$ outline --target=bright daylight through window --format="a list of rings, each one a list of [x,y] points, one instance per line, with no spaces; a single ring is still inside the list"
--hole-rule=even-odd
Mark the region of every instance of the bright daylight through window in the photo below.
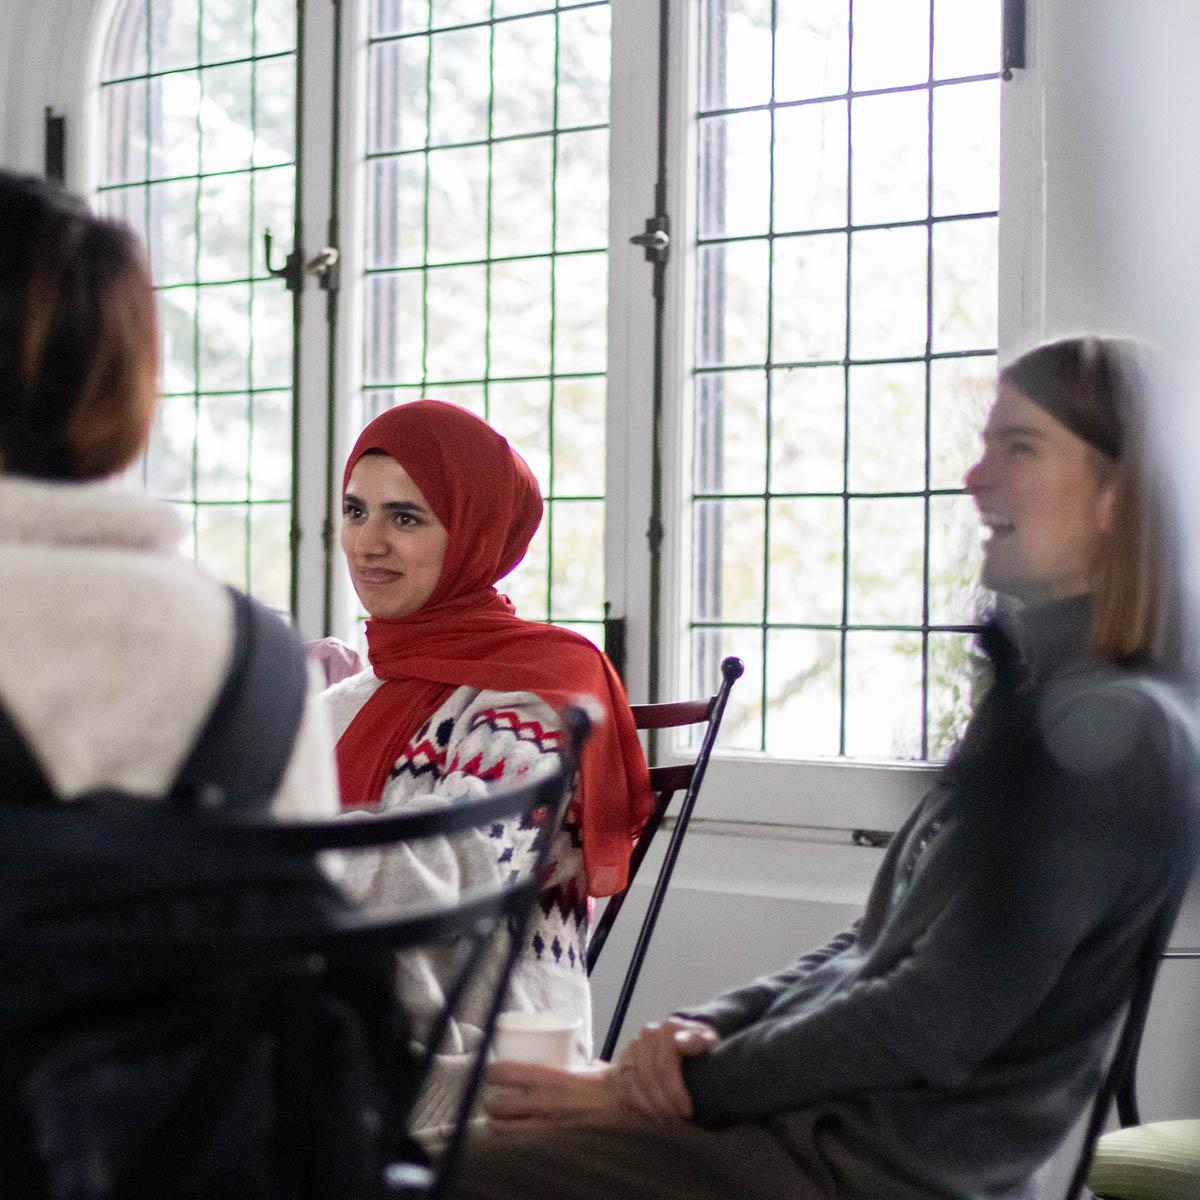
[[[976,520],[960,486],[994,376],[997,338],[1000,0],[680,0],[697,36],[672,47],[676,71],[687,46],[698,48],[691,110],[671,135],[697,147],[687,172],[688,212],[674,213],[676,281],[689,276],[686,379],[665,402],[689,406],[690,475],[673,511],[688,533],[673,626],[654,635],[683,643],[674,691],[711,691],[722,655],[736,652],[748,666],[725,721],[724,745],[773,758],[935,759],[944,755],[969,711],[970,630],[978,614]],[[356,428],[384,407],[423,395],[459,402],[492,420],[529,459],[547,498],[547,516],[526,560],[505,584],[524,616],[559,621],[603,642],[606,453],[624,462],[629,447],[606,443],[606,404],[647,404],[651,364],[637,396],[608,396],[607,306],[629,303],[609,289],[609,202],[611,57],[630,52],[612,33],[629,0],[365,0],[342,7],[353,44],[346,95],[364,70],[365,111],[352,135],[361,203],[342,214],[343,258],[362,337],[337,344],[362,387],[336,399],[338,424]],[[281,280],[269,276],[261,242],[269,228],[286,254],[295,220],[296,0],[120,0],[103,37],[98,202],[146,235],[162,306],[164,403],[140,476],[147,490],[182,507],[201,563],[283,609],[294,603],[292,301]],[[316,389],[299,420],[328,419]],[[332,147],[305,144],[305,162],[327,163]],[[654,155],[653,113],[646,114],[645,154]]]
[[[292,308],[289,293],[264,269],[263,231],[272,229],[285,249],[290,247],[294,211],[296,3],[290,0],[122,0],[110,18],[101,61],[101,124],[99,208],[126,220],[144,236],[151,258],[163,326],[162,369],[164,396],[148,453],[137,469],[147,492],[180,506],[191,534],[193,552],[203,566],[281,609],[289,608],[292,571],[290,541],[292,478]]]
[[[974,616],[977,524],[960,484],[996,368],[1000,4],[920,0],[705,0],[700,41],[692,510],[691,660],[695,691],[714,678],[722,654],[737,653],[749,668],[726,719],[727,744],[783,757],[937,758],[958,734],[970,704],[963,683]]]
[[[464,404],[495,424],[527,458],[547,497],[546,516],[526,559],[505,585],[523,615],[562,623],[602,643],[607,290],[610,10],[607,2],[549,4],[518,0],[445,0],[432,4],[374,0],[369,44],[364,423],[385,407],[424,395]]]

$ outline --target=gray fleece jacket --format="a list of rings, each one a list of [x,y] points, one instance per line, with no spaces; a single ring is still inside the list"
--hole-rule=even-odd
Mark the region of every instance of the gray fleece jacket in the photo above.
[[[1151,673],[1100,665],[1084,651],[1089,606],[1078,598],[1025,613],[1019,633],[1025,663],[988,695],[953,760],[892,842],[860,919],[852,929],[783,970],[686,1012],[723,1035],[713,1050],[684,1066],[697,1122],[713,1127],[767,1121],[785,1138],[789,1113],[818,1110],[828,1135],[934,1197],[1024,1200],[1035,1195],[1035,1175],[1090,1103],[1118,1015],[1132,987],[1137,950],[1178,873],[1188,869],[1195,822],[1196,722],[1183,690]]]

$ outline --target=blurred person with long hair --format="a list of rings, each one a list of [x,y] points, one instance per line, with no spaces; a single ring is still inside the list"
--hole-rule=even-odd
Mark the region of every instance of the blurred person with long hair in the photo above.
[[[457,1195],[465,1200],[817,1200],[946,1200],[964,1197],[1027,1200],[1036,1194],[1038,1171],[1064,1139],[1094,1094],[1149,931],[1190,871],[1195,856],[1197,737],[1178,558],[1172,552],[1174,494],[1150,410],[1156,367],[1147,348],[1130,340],[1079,336],[1035,348],[1001,371],[978,460],[964,480],[986,529],[982,583],[1009,599],[980,635],[994,678],[950,761],[891,843],[860,918],[851,928],[779,972],[645,1027],[612,1064],[577,1072],[515,1062],[495,1064],[490,1115],[498,1131],[473,1142]]]

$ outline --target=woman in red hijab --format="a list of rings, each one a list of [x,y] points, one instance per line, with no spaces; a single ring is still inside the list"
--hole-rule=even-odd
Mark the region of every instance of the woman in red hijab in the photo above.
[[[582,695],[591,697],[599,719],[583,755],[577,789],[552,856],[554,867],[514,976],[511,1005],[580,1017],[579,1054],[590,1053],[590,1000],[584,963],[589,896],[607,896],[623,887],[633,838],[651,811],[648,774],[622,687],[606,657],[583,637],[562,628],[521,619],[495,585],[520,563],[542,518],[541,490],[526,463],[495,430],[464,408],[423,399],[388,410],[364,428],[345,465],[341,542],[356,591],[369,616],[366,626],[370,668],[328,690],[343,808],[376,810],[454,802],[525,775],[556,756],[562,735],[559,711]],[[351,865],[351,885],[369,902],[392,906],[423,898],[445,899],[530,860],[533,830],[504,828],[472,833],[449,842],[360,856]],[[419,959],[402,963],[404,993],[419,1016],[436,1012],[442,998],[438,963]],[[452,1103],[462,1061],[449,1054],[417,1117],[421,1125],[437,1125]],[[465,1055],[478,1031],[464,1023],[456,1031]]]

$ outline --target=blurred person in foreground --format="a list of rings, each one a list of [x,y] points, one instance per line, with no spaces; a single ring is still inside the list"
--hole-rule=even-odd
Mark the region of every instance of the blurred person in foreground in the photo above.
[[[290,746],[233,723],[220,728],[221,761],[193,753],[226,696],[237,621],[252,613],[256,630],[277,627],[281,645],[294,635],[253,600],[243,607],[226,588],[179,554],[184,525],[168,506],[114,489],[108,481],[129,466],[146,446],[157,405],[158,323],[152,283],[141,245],[127,226],[91,215],[80,201],[37,179],[0,171],[0,704],[10,736],[0,739],[0,803],[51,806],[25,790],[31,760],[62,807],[86,809],[121,792],[132,803],[190,809],[232,780],[254,790],[249,800],[286,817],[336,812],[330,740],[321,709],[300,688],[281,701],[297,719]],[[5,1132],[0,1154],[0,1193],[21,1198],[50,1194],[49,1177],[75,1150],[69,1131],[53,1144],[34,1132],[42,1115],[56,1112],[53,1086],[35,1096],[33,1074],[60,1033],[71,1052],[50,1063],[76,1062],[76,1083],[118,1078],[125,1094],[137,1096],[149,1077],[127,1030],[154,1028],[140,1000],[115,1013],[111,998],[61,1014],[76,990],[103,994],[91,965],[66,963],[60,973],[5,974],[0,1002],[0,1118]],[[28,934],[30,881],[6,879],[5,926]],[[99,1050],[105,1021],[122,1020],[123,1074],[116,1075]],[[123,1115],[114,1107],[87,1131],[104,1150],[125,1142],[105,1139]],[[96,1113],[95,1091],[77,1087],[69,1102],[76,1114]],[[75,880],[80,908],[92,903],[88,883]],[[92,1171],[106,1171],[102,1150],[93,1147]],[[75,912],[60,895],[59,910]]]
[[[473,1141],[456,1195],[465,1200],[816,1200],[945,1200],[966,1197],[1025,1200],[1036,1195],[1039,1171],[1089,1104],[1135,975],[1137,953],[1165,898],[1192,867],[1197,751],[1192,680],[1185,671],[1182,584],[1172,544],[1174,495],[1150,433],[1152,363],[1145,348],[1127,340],[1079,337],[1037,347],[1004,369],[982,436],[983,454],[964,480],[986,529],[982,583],[1012,600],[981,634],[994,681],[936,784],[892,840],[861,917],[851,928],[781,971],[644,1028],[613,1064],[573,1072],[510,1062],[492,1067],[491,1131]]]
[[[0,171],[0,702],[28,741],[63,801],[108,787],[155,802],[169,792],[225,681],[234,643],[234,609],[227,589],[178,553],[184,525],[167,505],[119,491],[109,483],[144,451],[157,408],[158,320],[152,283],[140,242],[126,225],[93,216],[79,200],[37,179]],[[337,811],[329,736],[318,705],[307,704],[286,772],[264,798],[280,814],[295,816]],[[256,742],[248,730],[239,747],[246,769],[256,760]]]

